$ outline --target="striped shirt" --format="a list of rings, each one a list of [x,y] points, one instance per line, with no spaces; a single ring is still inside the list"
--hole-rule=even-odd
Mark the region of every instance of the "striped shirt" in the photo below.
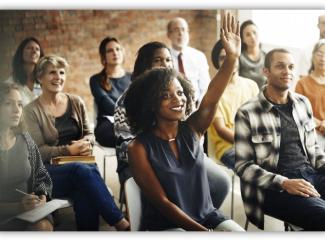
[[[281,134],[281,126],[279,114],[273,104],[269,102],[261,91],[258,96],[245,104],[238,110],[235,119],[235,131],[236,171],[241,180],[241,192],[246,214],[249,220],[259,228],[264,229],[264,214],[262,207],[264,200],[264,194],[263,189],[271,189],[281,191],[281,183],[287,178],[276,173],[279,157]],[[298,129],[300,140],[302,144],[304,153],[313,168],[317,170],[325,170],[325,157],[323,153],[316,142],[316,134],[311,105],[307,98],[298,94],[289,92],[289,97],[292,101],[293,113],[293,117]]]

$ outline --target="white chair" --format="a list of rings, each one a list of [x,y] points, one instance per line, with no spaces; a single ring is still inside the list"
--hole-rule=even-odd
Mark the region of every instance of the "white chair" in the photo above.
[[[214,159],[215,147],[208,137],[208,133],[207,135],[207,142],[208,144],[207,149],[208,153],[208,157],[215,161],[216,163],[222,166],[227,167],[221,161],[215,158]],[[235,178],[235,174],[231,169],[231,180],[232,184],[231,197],[231,219],[235,218],[234,217],[234,194]],[[230,170],[228,167],[227,168]]]
[[[140,229],[141,221],[142,209],[141,196],[141,192],[139,187],[136,183],[133,178],[129,178],[125,183],[125,189],[126,205],[128,216],[129,216],[130,228],[131,231],[137,231]]]

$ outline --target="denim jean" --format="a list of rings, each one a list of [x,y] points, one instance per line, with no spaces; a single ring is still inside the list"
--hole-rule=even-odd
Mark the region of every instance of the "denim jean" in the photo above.
[[[55,198],[68,198],[72,200],[75,214],[77,229],[81,231],[99,231],[99,216],[101,215],[109,225],[114,225],[123,218],[123,215],[117,207],[102,178],[98,170],[97,165],[91,164],[72,163],[57,166],[51,165],[45,165],[52,179],[53,187],[52,196]]]
[[[282,173],[285,176],[291,179],[304,179],[312,184],[316,189],[320,193],[321,197],[304,197],[290,194],[285,191],[281,192],[267,189],[265,192],[265,197],[263,209],[266,214],[298,226],[307,231],[325,231],[325,175],[317,172],[312,167],[307,167],[307,168],[292,170]]]
[[[231,148],[226,151],[225,151],[220,160],[221,160],[221,161],[224,165],[230,169],[232,169],[234,172],[235,166],[235,148],[233,147]]]
[[[210,192],[211,197],[213,204],[215,208],[219,209],[221,205],[225,199],[230,189],[230,178],[228,174],[223,170],[212,160],[205,155],[204,158],[204,163],[206,167]]]

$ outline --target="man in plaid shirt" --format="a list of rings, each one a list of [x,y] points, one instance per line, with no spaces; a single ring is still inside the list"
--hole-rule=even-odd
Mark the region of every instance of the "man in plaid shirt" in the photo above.
[[[257,97],[247,102],[238,110],[235,120],[235,133],[236,171],[241,180],[241,191],[246,214],[250,221],[260,228],[264,230],[264,213],[290,223],[301,227],[305,230],[325,230],[325,155],[316,142],[315,124],[310,103],[306,97],[289,91],[290,84],[292,84],[294,65],[293,57],[286,49],[274,49],[265,56],[264,73],[268,79],[267,84],[262,90]]]

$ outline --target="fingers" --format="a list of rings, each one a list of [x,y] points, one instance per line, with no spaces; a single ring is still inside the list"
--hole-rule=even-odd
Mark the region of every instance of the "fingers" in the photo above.
[[[227,13],[227,28],[226,32],[230,32],[231,30],[231,17],[230,13]]]
[[[240,26],[239,21],[237,21],[236,28],[236,35],[238,35],[239,37],[240,33]]]
[[[300,195],[303,193],[303,196],[307,197],[311,196],[312,197],[320,197],[320,195],[313,185],[307,181],[303,179],[300,179],[296,182],[298,182],[298,187],[297,189]]]

